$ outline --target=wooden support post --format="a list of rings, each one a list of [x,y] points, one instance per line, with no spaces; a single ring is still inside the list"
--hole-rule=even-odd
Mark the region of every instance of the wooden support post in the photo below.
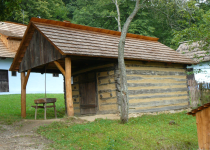
[[[55,64],[59,70],[60,70],[64,77],[65,77],[65,71],[62,66],[61,66],[59,62],[55,61],[54,62]]]
[[[74,111],[73,104],[72,95],[71,80],[71,59],[68,57],[66,57],[65,60],[65,77],[66,93],[66,99],[67,111],[67,115],[70,116],[74,116]]]
[[[21,117],[24,118],[26,117],[26,88],[24,88],[25,76],[25,72],[21,72]]]

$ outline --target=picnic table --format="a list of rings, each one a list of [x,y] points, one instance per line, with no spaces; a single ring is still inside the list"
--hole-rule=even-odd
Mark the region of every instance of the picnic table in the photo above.
[[[37,110],[38,108],[42,108],[45,109],[44,114],[44,118],[46,121],[46,112],[47,108],[51,108],[54,107],[55,118],[57,118],[56,109],[56,104],[55,106],[56,98],[40,98],[35,100],[34,99],[34,104],[35,102],[36,106],[30,106],[34,108],[35,108],[35,121],[37,117]],[[49,105],[47,106],[48,103],[53,103],[53,105]],[[41,103],[42,106],[40,106]]]

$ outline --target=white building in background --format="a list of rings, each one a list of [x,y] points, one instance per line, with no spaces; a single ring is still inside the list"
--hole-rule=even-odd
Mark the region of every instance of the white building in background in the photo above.
[[[206,54],[208,53],[206,51],[202,51],[199,47],[198,43],[194,43],[191,45],[186,44],[188,43],[184,43],[180,45],[176,51],[186,56],[187,57],[192,59],[198,63],[199,64],[188,66],[187,67],[188,70],[193,70],[194,74],[195,75],[190,77],[192,78],[194,77],[196,81],[201,82],[206,82],[210,83],[210,54]]]
[[[13,60],[15,56],[17,50],[20,44],[24,34],[27,27],[28,26],[20,24],[9,22],[0,22],[0,95],[5,94],[20,94],[21,92],[21,85],[20,74],[21,73],[8,71]],[[27,84],[27,93],[44,93],[45,91],[45,74],[35,73],[31,73]],[[49,93],[63,93],[63,78],[62,74],[46,74],[46,92]]]

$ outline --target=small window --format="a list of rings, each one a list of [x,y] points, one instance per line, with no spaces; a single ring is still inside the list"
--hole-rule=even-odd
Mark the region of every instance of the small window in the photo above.
[[[57,73],[53,73],[53,77],[59,77],[59,74]]]
[[[13,76],[17,76],[17,72],[16,71],[12,71],[11,74]]]

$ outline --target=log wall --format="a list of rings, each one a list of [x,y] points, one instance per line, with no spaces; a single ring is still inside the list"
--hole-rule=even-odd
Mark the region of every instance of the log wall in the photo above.
[[[79,83],[78,76],[74,76],[73,78],[72,91],[72,95],[74,110],[74,114],[80,114],[80,103],[79,94],[80,96],[79,91]]]
[[[102,114],[117,113],[118,111],[118,105],[116,93],[115,73],[115,70],[116,66],[113,62],[113,64],[100,65],[100,66],[83,69],[74,73],[73,79],[72,90],[72,94],[74,106],[74,110],[75,114],[80,114],[80,101],[79,84],[84,82],[79,78],[80,76],[80,74],[84,74],[85,72],[87,74],[92,72],[96,74],[96,90],[97,102],[98,106],[96,109],[96,113],[98,114]]]
[[[110,69],[112,70],[104,71],[97,72],[97,83],[98,101],[98,108],[99,112],[97,113],[104,113],[102,114],[109,113],[118,113],[118,104],[116,91],[115,74],[115,69]]]
[[[151,62],[145,63],[137,61],[126,61],[127,83],[128,87],[129,99],[129,113],[153,112],[180,109],[188,107],[189,97],[188,93],[185,66],[177,64],[155,63]]]

